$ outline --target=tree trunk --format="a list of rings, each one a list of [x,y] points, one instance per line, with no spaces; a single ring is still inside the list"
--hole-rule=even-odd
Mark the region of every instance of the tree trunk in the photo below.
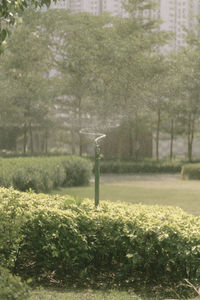
[[[156,160],[159,161],[159,146],[160,130],[161,116],[161,112],[159,107],[157,113],[157,119],[156,134]]]
[[[192,159],[192,153],[193,147],[194,133],[195,125],[194,127],[195,123],[195,117],[190,113],[189,112],[188,125],[188,159],[191,163]]]
[[[192,160],[192,145],[189,141],[188,143],[188,161],[191,162]]]
[[[117,161],[120,161],[122,156],[122,142],[123,144],[122,137],[122,133],[120,130],[118,138],[117,151]]]
[[[171,119],[170,134],[170,158],[171,162],[173,158],[173,149],[174,135],[174,119]]]
[[[135,160],[138,161],[139,155],[139,132],[138,119],[138,115],[136,110],[135,115],[135,126],[134,130],[135,134],[134,144]]]
[[[45,152],[47,155],[48,151],[48,130],[49,129],[45,128]]]
[[[82,115],[81,102],[82,98],[80,96],[78,99],[78,114],[79,130],[78,134],[79,136],[79,155],[82,156],[83,152],[83,140],[82,142],[83,137],[81,133],[80,132],[81,128],[82,130]]]
[[[26,154],[27,140],[27,125],[25,120],[24,125],[24,129],[23,127],[24,131],[23,146],[23,153]]]
[[[75,152],[75,133],[73,125],[71,128],[71,147],[72,153],[74,156]]]
[[[30,149],[32,155],[34,151],[33,144],[33,139],[32,124],[30,120],[29,124],[29,128],[30,138]]]
[[[128,131],[129,129],[129,155],[131,159],[133,156],[133,134],[132,130],[133,132],[132,127],[132,123],[133,122],[129,121],[128,126],[129,126]]]

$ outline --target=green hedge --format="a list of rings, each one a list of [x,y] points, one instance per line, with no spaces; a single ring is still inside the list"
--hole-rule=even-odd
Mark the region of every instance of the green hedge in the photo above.
[[[0,160],[0,186],[5,187],[10,187],[12,186],[16,189],[23,191],[27,190],[32,189],[36,192],[48,192],[58,187],[63,186],[70,186],[83,185],[88,184],[91,176],[91,171],[92,167],[90,162],[87,160],[79,157],[71,156],[61,156],[59,157],[48,157],[16,158],[9,158]]]
[[[15,276],[12,275],[7,269],[0,267],[0,299],[3,300],[28,300],[30,296],[30,290],[27,284],[21,281],[19,277]]]
[[[195,284],[200,278],[200,218],[184,213],[181,209],[168,207],[133,205],[102,202],[100,207],[95,209],[93,203],[87,200],[77,202],[71,197],[50,196],[41,194],[23,193],[12,190],[0,189],[0,263],[22,276],[36,278],[41,280],[45,279],[50,281],[74,284],[79,283],[113,284],[128,285],[134,287],[139,285],[144,286],[149,284],[160,285],[172,285],[183,283],[185,278]]]
[[[181,175],[182,179],[189,179],[200,180],[200,163],[196,163],[194,164],[188,164],[183,166],[181,171]]]
[[[181,170],[181,163],[158,162],[154,161],[134,162],[120,161],[101,161],[100,165],[100,169],[101,173],[116,173],[120,174],[125,173],[134,173],[132,174],[139,173],[179,173]]]

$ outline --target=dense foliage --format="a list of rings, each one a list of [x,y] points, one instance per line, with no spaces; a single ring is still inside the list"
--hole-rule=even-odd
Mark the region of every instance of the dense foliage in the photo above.
[[[200,178],[200,163],[195,163],[193,164],[187,164],[182,167],[181,173],[182,179],[192,179],[199,180]]]
[[[34,7],[36,8],[41,7],[44,5],[49,6],[51,2],[51,1],[52,0],[3,0],[2,2],[1,0],[0,11],[0,53],[2,49],[3,50],[2,46],[7,36],[10,32],[10,26],[16,25],[18,22],[19,18],[19,14],[24,11],[27,7]],[[52,2],[56,2],[56,0],[53,0]]]
[[[80,136],[80,129],[84,127],[99,128],[99,125],[120,125],[116,143],[112,145],[118,158],[122,158],[123,147],[127,149],[127,154],[131,159],[140,157],[148,141],[154,142],[154,154],[158,161],[163,153],[172,159],[176,155],[175,150],[180,138],[187,141],[187,150],[183,143],[182,155],[186,153],[189,161],[193,160],[193,149],[199,129],[199,77],[200,71],[199,30],[200,22],[191,19],[192,24],[196,24],[195,30],[191,30],[187,36],[188,46],[183,47],[168,55],[162,55],[160,49],[165,43],[167,47],[174,42],[168,38],[170,34],[161,32],[158,20],[148,18],[151,13],[152,1],[138,0],[127,0],[125,7],[130,13],[131,18],[112,17],[108,15],[95,16],[83,13],[79,14],[70,14],[67,10],[29,11],[23,15],[23,21],[21,25],[15,28],[7,46],[5,53],[1,55],[0,74],[0,149],[27,151],[32,153],[37,152],[47,152],[50,146],[64,148],[69,145],[71,153],[75,153],[79,147],[79,154],[87,152],[87,139]],[[0,44],[4,43],[7,33],[7,24],[15,22],[16,11],[21,11],[29,3],[37,7],[50,4],[50,0],[10,1],[5,0],[0,7]],[[121,129],[124,121],[126,125],[125,132]],[[141,18],[138,8],[146,18]],[[164,150],[161,143],[167,142]]]
[[[143,124],[149,128],[150,105],[147,105],[148,90],[152,84],[152,77],[161,74],[157,63],[164,60],[159,55],[157,58],[157,48],[164,44],[166,35],[159,30],[158,22],[146,19],[145,24],[136,13],[129,18],[112,17],[106,14],[95,16],[86,13],[72,14],[65,10],[52,10],[45,12],[34,12],[28,11],[23,17],[23,23],[18,26],[9,40],[7,49],[1,57],[0,79],[0,89],[6,92],[1,94],[0,101],[1,112],[0,127],[0,149],[18,150],[25,152],[47,152],[51,145],[65,148],[68,144],[72,153],[79,151],[80,155],[87,152],[87,138],[80,135],[80,129],[87,128],[100,131],[100,127],[108,128],[110,123],[115,125],[120,123],[121,118],[127,119],[130,138],[139,134],[138,128]],[[7,133],[7,127],[8,123],[14,135],[12,145],[7,142],[2,143]],[[137,143],[130,142],[130,156],[134,157],[134,145],[140,143],[137,137]],[[135,0],[131,2],[135,9],[146,2]],[[23,43],[23,52],[21,47]]]
[[[103,202],[99,208],[95,209],[91,202],[87,200],[77,202],[71,197],[50,196],[39,194],[18,192],[13,190],[0,189],[0,233],[1,237],[0,254],[0,263],[26,278],[31,277],[40,280],[45,280],[68,284],[100,284],[107,285],[112,284],[136,286],[156,285],[169,286],[184,283],[185,278],[194,283],[200,279],[199,261],[200,257],[200,219],[185,213],[180,209],[168,207],[116,204]]]
[[[91,174],[91,163],[87,160],[79,157],[73,156],[60,156],[58,157],[30,157],[8,158],[2,158],[0,161],[0,186],[7,187],[13,187],[19,190],[24,191],[31,189],[37,192],[48,192],[52,190],[61,186],[73,186],[84,185],[88,184]]]
[[[134,173],[132,174],[139,173],[179,173],[181,170],[181,165],[183,164],[176,162],[178,163],[172,162],[174,163],[168,162],[163,162],[161,161],[159,162],[151,160],[147,161],[143,160],[145,161],[138,162],[134,162],[134,161],[130,162],[126,161],[101,161],[100,168],[101,172],[104,173],[115,173],[119,174],[128,173]]]
[[[20,278],[16,276],[11,275],[11,273],[6,269],[1,267],[0,270],[0,299],[3,300],[25,300],[29,299],[30,293],[30,291],[26,283],[21,282]]]

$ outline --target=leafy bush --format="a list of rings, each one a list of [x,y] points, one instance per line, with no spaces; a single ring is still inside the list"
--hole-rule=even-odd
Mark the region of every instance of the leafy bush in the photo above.
[[[22,276],[50,280],[67,283],[84,283],[89,282],[99,284],[127,284],[132,286],[153,284],[158,285],[171,285],[183,282],[185,278],[194,283],[200,279],[200,218],[184,213],[181,209],[168,207],[133,205],[102,202],[100,207],[95,209],[93,204],[88,200],[77,202],[71,197],[52,196],[30,193],[21,193],[13,190],[1,189],[0,194],[0,232],[1,236],[0,253],[0,262],[15,271]]]
[[[0,186],[7,187],[13,186],[14,188],[19,190],[24,191],[31,189],[37,192],[48,192],[60,186],[64,186],[81,185],[88,183],[91,175],[91,165],[89,161],[79,157],[71,156],[62,156],[58,157],[43,157],[21,158],[16,158],[0,159]]]
[[[125,173],[171,173],[177,173],[181,171],[181,164],[179,163],[160,162],[152,161],[137,162],[117,161],[101,161],[100,165],[100,169],[101,173],[116,173],[120,174]]]
[[[11,275],[9,271],[8,270],[4,268],[0,268],[0,299],[3,300],[24,300],[29,299],[30,293],[29,289],[26,283],[22,283],[22,282],[19,277]]]
[[[181,171],[181,175],[182,179],[191,179],[200,180],[200,163],[195,163],[197,164],[188,164],[183,166]]]
[[[87,185],[91,176],[91,174],[92,164],[87,160],[80,157],[71,156],[70,160],[63,160],[62,163],[65,169],[66,175],[66,180],[64,181],[64,185],[69,186],[78,186]]]

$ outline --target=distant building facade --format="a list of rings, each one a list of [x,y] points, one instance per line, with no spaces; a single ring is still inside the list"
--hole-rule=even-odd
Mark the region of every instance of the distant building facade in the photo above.
[[[189,29],[188,30],[193,28],[195,24],[195,17],[200,11],[200,1],[198,0],[161,0],[160,11],[160,15],[163,22],[161,26],[162,29],[173,32],[174,33],[174,37],[172,42],[171,47],[175,49],[186,44],[184,36],[185,36],[185,29]]]
[[[66,7],[72,11],[74,13],[83,12],[87,12],[91,13],[95,15],[98,15],[104,12],[109,12],[113,15],[117,15],[124,16],[125,12],[125,11],[122,6],[121,1],[122,0],[61,0],[56,3],[58,4],[53,4],[53,7],[62,8],[62,6]],[[64,2],[66,4],[60,4]]]
[[[154,19],[161,19],[163,22],[160,29],[170,31],[174,33],[174,37],[169,49],[175,49],[186,44],[184,39],[185,29],[189,29],[193,27],[195,23],[195,19],[194,16],[200,13],[200,0],[152,0],[152,4],[153,3],[157,2],[157,6],[154,9],[150,10],[143,11],[143,17],[148,17]],[[51,8],[57,8],[70,9],[73,13],[84,12],[88,12],[95,15],[99,15],[104,12],[110,12],[113,16],[115,15],[123,17],[127,17],[128,15],[122,5],[122,0],[58,0],[57,4],[52,4]]]

